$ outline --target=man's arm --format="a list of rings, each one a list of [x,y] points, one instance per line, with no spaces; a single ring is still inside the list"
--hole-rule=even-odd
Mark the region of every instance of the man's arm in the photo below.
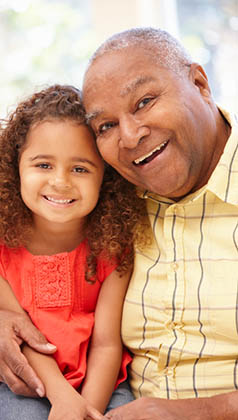
[[[103,417],[103,419],[120,420],[192,420],[238,420],[238,392],[237,391],[223,394],[208,398],[170,400],[155,398],[140,398],[128,404],[113,410]]]
[[[4,381],[14,393],[29,396],[44,395],[44,388],[42,383],[22,353],[20,346],[24,341],[31,347],[39,352],[47,354],[51,354],[56,351],[56,347],[49,343],[36,327],[32,323],[29,317],[21,307],[7,282],[0,276],[0,332],[0,381]]]

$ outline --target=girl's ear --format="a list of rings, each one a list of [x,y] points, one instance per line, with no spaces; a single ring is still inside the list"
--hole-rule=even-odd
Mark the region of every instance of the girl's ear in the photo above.
[[[211,96],[211,91],[208,83],[208,79],[206,74],[202,66],[196,63],[192,63],[190,67],[190,69],[189,78],[194,85],[198,88],[202,96],[206,98],[210,98]]]

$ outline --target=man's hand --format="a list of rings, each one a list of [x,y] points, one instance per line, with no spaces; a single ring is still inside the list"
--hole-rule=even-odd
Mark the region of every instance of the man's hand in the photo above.
[[[51,354],[56,351],[56,347],[48,342],[40,332],[32,323],[27,315],[3,310],[0,310],[0,381],[5,382],[14,393],[26,396],[44,396],[45,392],[44,387],[42,383],[28,363],[21,351],[20,345],[24,342],[39,352],[47,354]]]
[[[155,398],[140,398],[130,403],[112,410],[105,415],[102,419],[119,420],[199,420],[238,420],[238,392],[237,391],[219,395],[208,398],[195,398],[188,399],[170,400]]]
[[[186,420],[189,418],[182,416],[181,418],[179,413],[173,415],[169,412],[168,408],[163,407],[163,400],[158,399],[154,398],[140,398],[136,400],[125,405],[112,410],[105,415],[102,419],[119,420],[180,420]],[[168,404],[167,400],[164,401]],[[161,402],[161,407],[159,403],[159,402]],[[192,418],[194,417],[190,417],[189,420]]]

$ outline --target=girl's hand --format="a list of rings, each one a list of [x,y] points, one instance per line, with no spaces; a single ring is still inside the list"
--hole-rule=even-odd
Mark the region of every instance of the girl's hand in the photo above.
[[[49,415],[48,420],[101,420],[104,416],[94,408],[83,398],[81,396],[73,387],[71,391],[64,395],[64,398],[61,394],[53,403],[52,401],[52,407]]]

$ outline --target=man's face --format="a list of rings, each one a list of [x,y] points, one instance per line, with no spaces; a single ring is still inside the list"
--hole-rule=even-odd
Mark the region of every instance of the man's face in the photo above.
[[[85,77],[83,93],[84,104],[92,127],[97,137],[97,144],[100,152],[104,159],[129,181],[142,188],[170,198],[179,198],[199,188],[206,183],[214,167],[216,143],[216,126],[212,110],[210,92],[202,69],[197,65],[193,64],[184,75],[179,76],[175,73],[158,65],[153,57],[152,52],[148,53],[140,47],[129,47],[122,50],[107,53],[97,59],[90,67]]]

